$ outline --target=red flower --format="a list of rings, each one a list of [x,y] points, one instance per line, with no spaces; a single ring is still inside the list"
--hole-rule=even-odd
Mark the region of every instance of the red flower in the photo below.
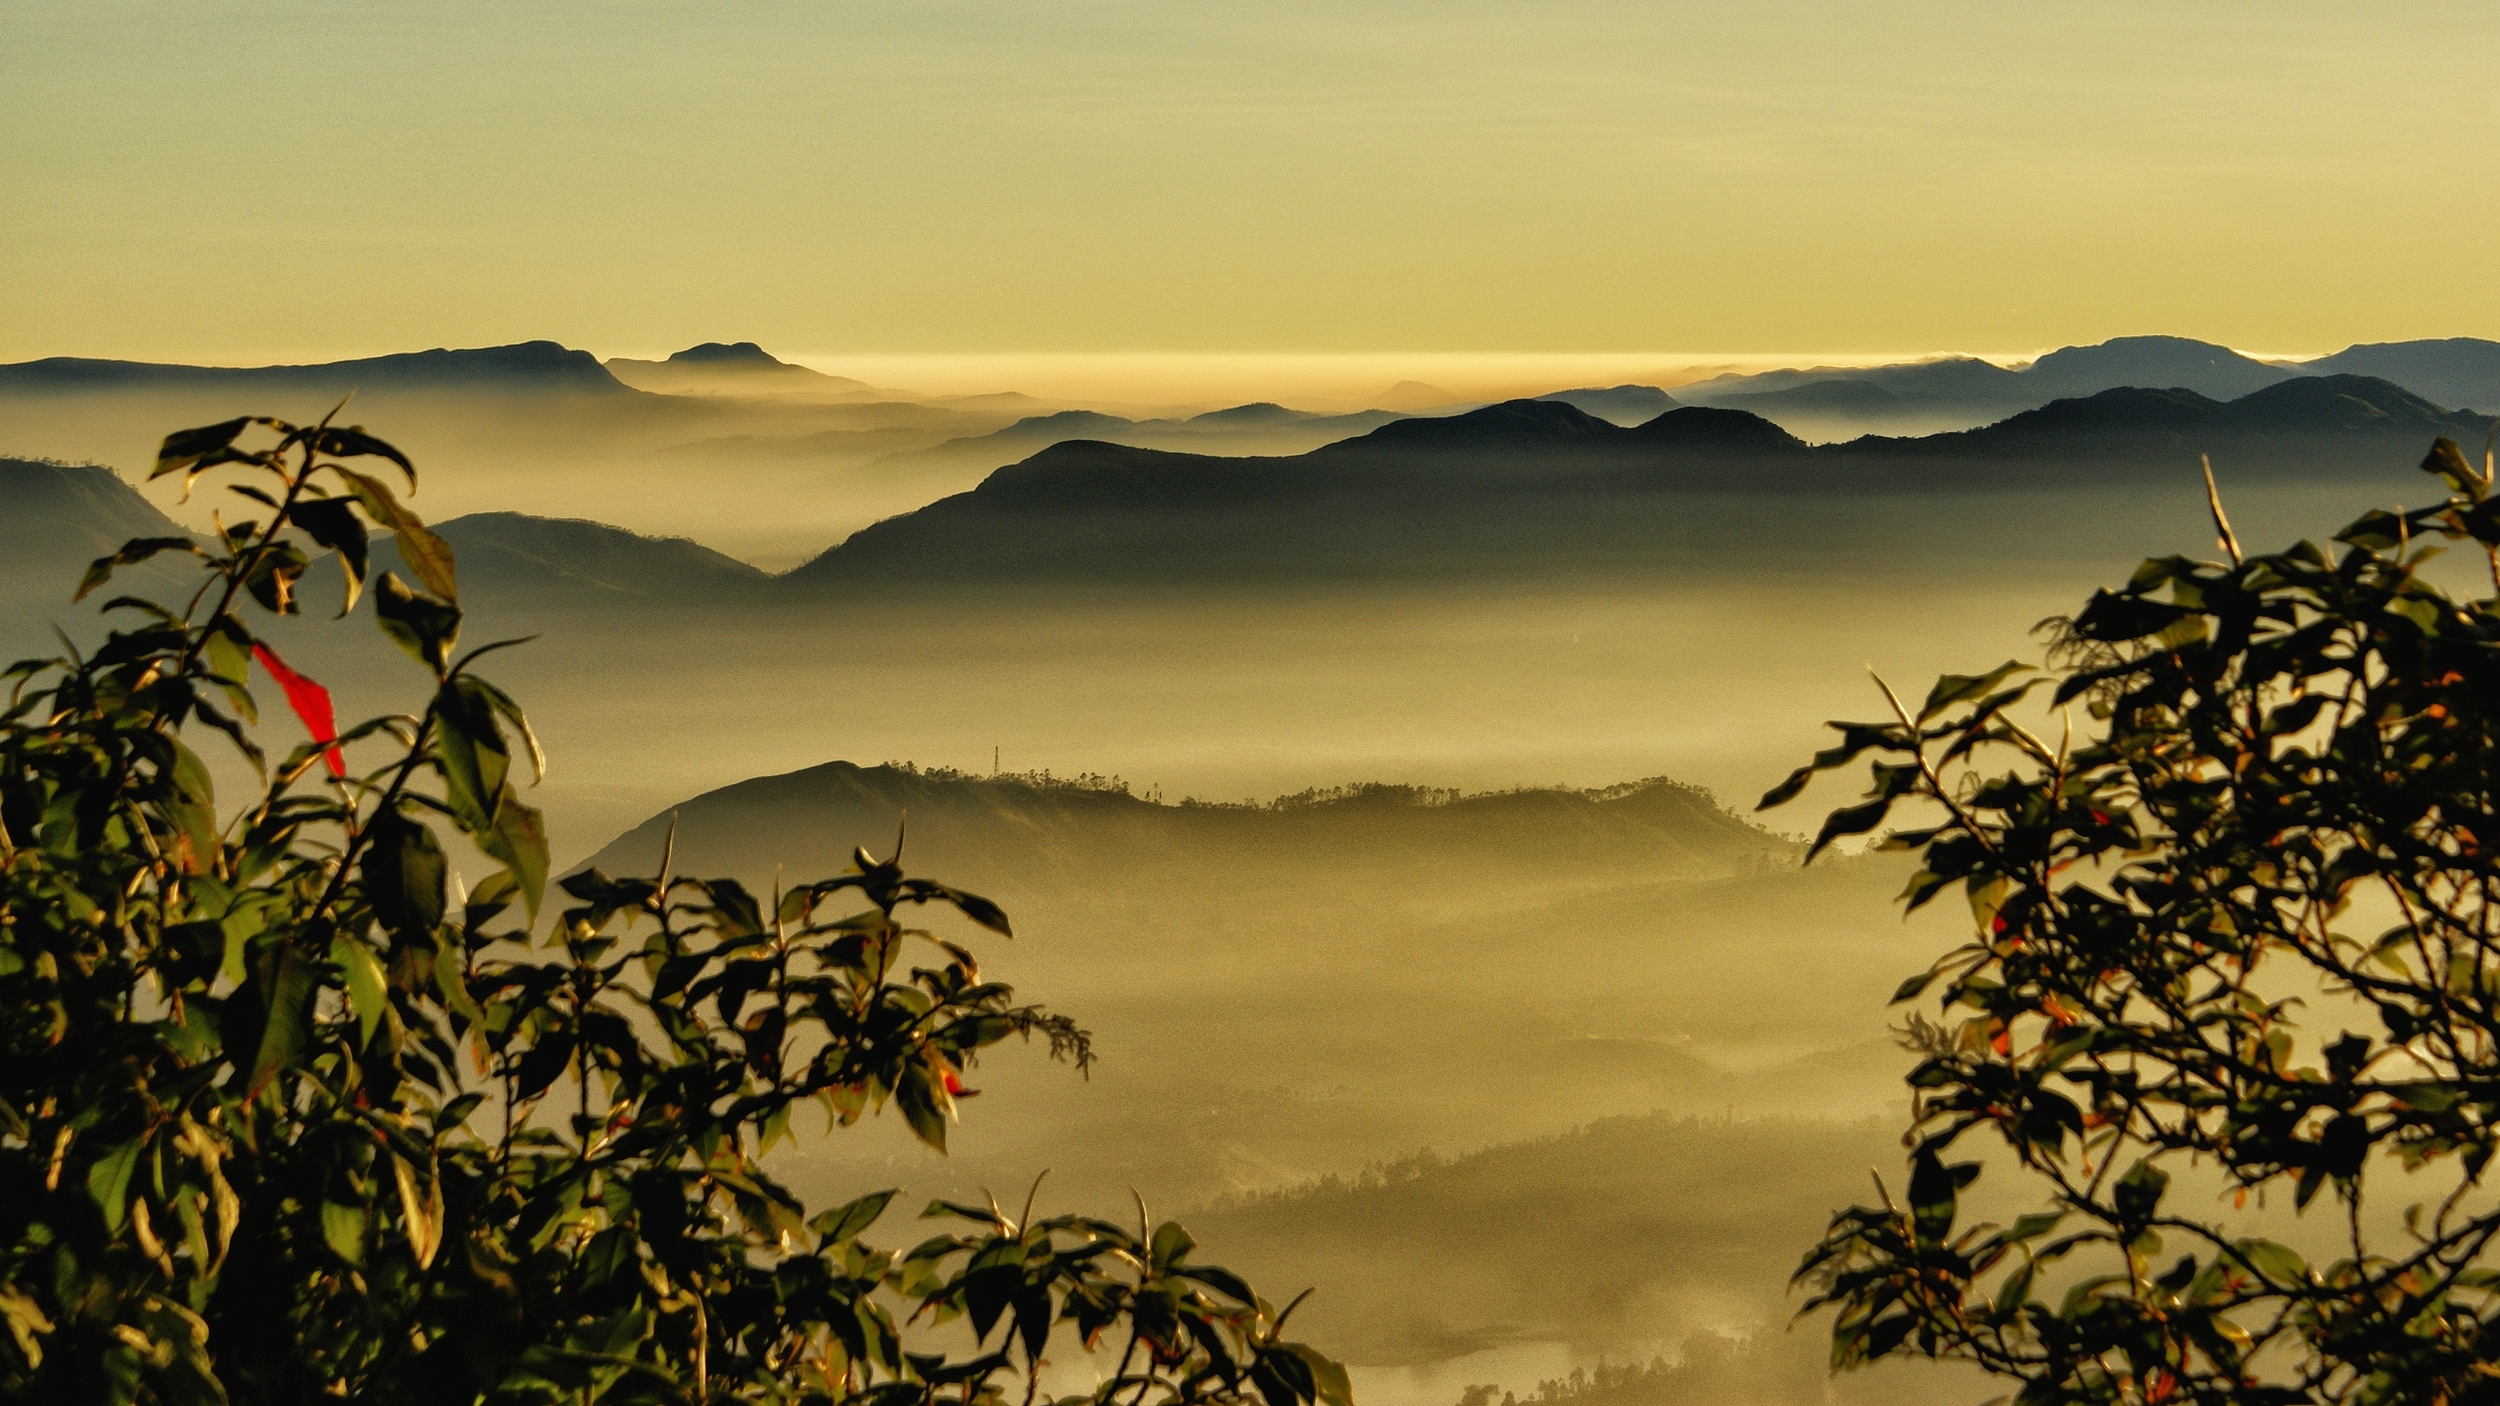
[[[316,744],[335,744],[337,732],[331,695],[325,687],[293,670],[265,643],[254,643],[253,656],[280,686],[292,708]],[[328,745],[322,755],[329,771],[335,777],[346,776],[342,751],[335,745]]]

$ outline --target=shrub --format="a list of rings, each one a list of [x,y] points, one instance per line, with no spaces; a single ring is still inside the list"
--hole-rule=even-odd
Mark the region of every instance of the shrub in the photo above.
[[[1181,1226],[1087,1218],[937,1202],[940,1233],[899,1254],[864,1241],[893,1192],[810,1213],[762,1163],[809,1106],[845,1125],[889,1105],[937,1148],[980,1053],[1015,1035],[1082,1065],[1091,1055],[1084,1031],[983,978],[972,948],[904,921],[931,906],[1005,938],[1007,916],[979,898],[862,852],[850,872],[759,896],[728,880],[576,874],[547,940],[532,940],[548,877],[548,843],[514,771],[540,761],[522,709],[475,668],[508,640],[462,651],[454,555],[393,494],[384,464],[416,486],[408,458],[360,429],[246,418],[168,437],[156,474],[223,472],[259,515],[213,537],[136,540],[89,571],[82,597],[124,566],[169,552],[199,555],[205,582],[182,611],[122,596],[104,607],[125,622],[92,654],[14,665],[0,739],[0,1391],[17,1401],[870,1402],[1034,1402],[1053,1341],[1118,1352],[1091,1401],[1349,1406],[1343,1370],[1281,1334],[1288,1318],[1231,1273],[1200,1261]],[[384,572],[371,586],[380,628],[423,669],[419,707],[337,730],[326,689],[290,670],[245,617],[290,613],[313,546],[336,553],[351,609],[366,583],[368,523],[390,530],[417,583]],[[255,743],[255,661],[314,738],[271,765]],[[204,728],[243,751],[266,784],[226,812],[193,745]],[[497,866],[473,891],[458,892],[439,834],[465,838]],[[913,1349],[904,1332],[961,1319],[970,1357]]]
[[[1900,1001],[1937,991],[1939,1019],[1912,1018],[1913,1153],[1904,1196],[1839,1214],[1799,1272],[1834,1319],[1833,1362],[1847,1367],[1902,1352],[1965,1360],[2020,1384],[2019,1402],[2485,1401],[2500,1391],[2490,1250],[2500,1219],[2481,1181],[2500,1135],[2500,823],[2494,795],[2500,701],[2500,602],[2452,599],[2422,574],[2443,544],[2477,546],[2500,590],[2500,511],[2488,453],[2480,473],[2445,439],[2423,464],[2448,486],[2446,500],[2411,512],[2373,512],[2321,544],[2245,559],[2215,498],[2222,561],[2147,560],[2122,590],[2099,592],[2070,623],[2047,678],[2015,665],[1940,680],[1914,714],[1895,697],[1890,720],[1837,724],[1842,739],[1763,800],[1785,802],[1815,773],[1873,753],[1871,796],[1830,816],[1813,848],[1884,826],[1909,801],[1931,813],[1882,842],[1923,862],[1904,897],[1912,909],[1959,885],[1977,935],[1901,986]],[[2203,1209],[2170,1192],[2174,1170],[2198,1162],[2217,1170],[2232,1207],[2272,1190],[2337,1211],[2317,1259],[2255,1234],[2236,1212]],[[2010,1225],[1969,1224],[1959,1205],[1982,1163],[1945,1160],[1972,1133],[1990,1137],[2044,1200]],[[2016,720],[2016,705],[2051,680],[2055,704],[2085,703],[2095,728],[2052,745]],[[2369,1189],[2415,1200],[2394,1237],[2368,1234],[2361,1212]]]

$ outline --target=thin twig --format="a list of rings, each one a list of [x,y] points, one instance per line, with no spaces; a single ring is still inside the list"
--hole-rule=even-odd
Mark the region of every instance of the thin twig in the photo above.
[[[2225,549],[2235,566],[2243,564],[2244,560],[2240,545],[2230,524],[2219,495],[2209,455],[2200,455],[2210,512],[2218,534],[2218,545]]]

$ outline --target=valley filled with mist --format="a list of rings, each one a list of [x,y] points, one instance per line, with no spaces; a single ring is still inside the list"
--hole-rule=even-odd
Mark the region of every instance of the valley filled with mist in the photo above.
[[[2251,547],[2327,536],[2363,511],[2432,497],[2415,465],[2437,435],[2482,448],[2500,399],[2500,344],[2418,342],[2283,364],[2168,337],[2057,351],[2018,369],[1964,358],[1470,396],[1411,381],[1355,405],[916,393],[785,363],[746,343],[608,363],[552,344],[247,370],[57,360],[1,367],[0,643],[11,658],[102,638],[95,602],[120,590],[180,604],[186,564],[163,555],[73,607],[79,573],[126,538],[202,531],[255,510],[204,481],[190,502],[144,476],[166,431],[249,413],[315,419],[352,388],[344,416],[409,451],[422,485],[410,502],[458,553],[465,643],[533,636],[481,668],[526,705],[551,759],[539,788],[559,867],[654,873],[673,827],[676,870],[771,885],[839,872],[857,847],[999,901],[1016,927],[986,971],[1091,1030],[1101,1059],[1085,1076],[1012,1042],[983,1063],[943,1159],[889,1117],[773,1154],[813,1204],[897,1184],[914,1196],[1021,1198],[1040,1173],[1045,1204],[1180,1212],[1215,1261],[1313,1298],[1299,1321],[1353,1365],[1366,1406],[1449,1406],[1483,1383],[1522,1394],[1577,1367],[1663,1360],[1653,1399],[1888,1402],[1975,1391],[1893,1367],[1826,1381],[1821,1323],[1787,1329],[1787,1274],[1833,1210],[1871,1196],[1866,1167],[1895,1164],[1908,1101],[1888,996],[1969,927],[1952,902],[1900,919],[1904,859],[1840,852],[1801,868],[1802,835],[1856,786],[1827,782],[1787,809],[1756,815],[1752,801],[1827,739],[1823,722],[1883,715],[1870,667],[1903,692],[2043,650],[2035,629],[2158,553],[2213,554],[2200,454]],[[272,641],[352,718],[416,707],[431,680],[340,605],[337,564],[317,561]],[[229,797],[248,773],[214,756]]]

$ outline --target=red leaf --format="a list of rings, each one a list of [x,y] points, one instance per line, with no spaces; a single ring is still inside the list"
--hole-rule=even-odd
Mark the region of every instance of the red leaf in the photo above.
[[[337,736],[332,698],[326,687],[293,671],[267,644],[255,642],[252,654],[278,684],[315,743],[333,743]],[[341,750],[333,744],[325,750],[324,759],[333,777],[344,777],[346,773]]]

